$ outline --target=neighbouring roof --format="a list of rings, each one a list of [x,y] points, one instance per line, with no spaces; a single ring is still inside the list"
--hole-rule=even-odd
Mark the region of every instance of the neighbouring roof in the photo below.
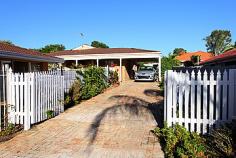
[[[224,62],[236,60],[236,49],[231,50],[224,53],[213,57],[207,60],[200,62],[200,65],[215,63],[220,62]]]
[[[176,55],[176,59],[182,62],[189,61],[191,61],[191,57],[194,56],[200,56],[201,61],[204,61],[209,59],[214,56],[212,55],[214,54],[210,53],[201,51],[196,51],[198,52],[190,52],[182,53],[181,55],[177,56]]]
[[[84,44],[80,46],[73,49],[74,50],[78,50],[91,49],[96,48],[94,47],[93,47],[87,44]]]
[[[51,54],[54,56],[72,55],[79,55],[96,54],[112,54],[119,53],[117,54],[124,53],[140,53],[155,52],[159,52],[161,51],[146,50],[142,49],[130,48],[95,48],[93,49],[74,50],[69,50],[61,51],[53,53]]]
[[[47,54],[43,54],[43,53],[28,49],[20,47],[13,45],[2,43],[0,43],[0,58],[21,59],[19,60],[22,60],[44,62],[57,62],[62,63],[63,61],[64,60]]]

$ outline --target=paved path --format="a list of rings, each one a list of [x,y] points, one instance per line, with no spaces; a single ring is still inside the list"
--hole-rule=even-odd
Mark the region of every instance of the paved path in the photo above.
[[[0,144],[0,157],[13,158],[15,157],[50,158],[58,157],[63,158],[77,158],[88,157],[95,158],[99,157],[104,158],[123,158],[164,157],[160,145],[149,131],[149,130],[154,128],[157,124],[155,120],[161,121],[160,114],[161,105],[159,105],[163,98],[158,95],[156,83],[145,82],[137,83],[129,81],[116,88],[111,89],[100,95],[71,108],[61,115],[38,125],[34,126],[31,130],[22,132],[11,140]]]

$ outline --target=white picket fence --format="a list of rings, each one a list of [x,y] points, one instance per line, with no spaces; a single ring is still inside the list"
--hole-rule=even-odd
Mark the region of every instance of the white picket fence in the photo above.
[[[77,78],[78,74],[77,76],[76,70],[65,70],[67,71],[63,71],[64,81],[64,85],[65,93],[68,93],[69,91],[69,90],[74,82]]]
[[[177,123],[186,127],[190,131],[195,131],[199,133],[205,133],[214,127],[231,120],[233,116],[236,116],[236,69],[232,69],[227,72],[226,70],[222,73],[219,71],[215,73],[212,70],[209,74],[205,70],[202,74],[200,71],[196,72],[188,72],[184,73],[180,72],[175,72],[171,70],[165,72],[165,82],[164,115],[164,119],[167,123],[169,127]]]
[[[13,73],[9,72],[7,76],[7,81],[8,85],[7,92],[7,96],[8,104],[10,108],[8,108],[8,118],[10,123],[16,124],[20,124],[24,125],[24,129],[26,130],[30,129],[30,125],[36,123],[40,122],[47,119],[46,111],[52,110],[54,116],[64,111],[64,76],[59,75],[54,72],[44,72],[22,73]]]

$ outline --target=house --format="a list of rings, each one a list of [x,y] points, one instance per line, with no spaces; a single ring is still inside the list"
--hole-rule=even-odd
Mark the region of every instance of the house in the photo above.
[[[119,80],[121,81],[133,79],[133,71],[132,69],[134,65],[139,65],[137,64],[141,62],[144,63],[158,63],[158,68],[159,78],[160,80],[161,71],[160,66],[161,68],[161,53],[160,51],[148,50],[132,48],[93,48],[83,49],[79,48],[81,49],[68,50],[52,53],[53,56],[64,59],[64,65],[65,67],[69,67],[73,65],[77,66],[80,65],[86,66],[87,65],[93,65],[105,67],[110,67],[117,71],[119,75]]]
[[[92,49],[96,47],[93,47],[87,44],[84,44],[80,46],[73,49],[74,50],[79,50],[88,49]]]
[[[7,69],[12,68],[13,72],[23,72],[40,71],[44,71],[48,70],[48,64],[51,63],[63,63],[63,59],[52,56],[45,54],[32,50],[24,48],[23,48],[13,45],[2,43],[0,43],[0,55],[1,69],[0,67],[1,72],[7,71]]]
[[[200,65],[209,66],[219,66],[223,67],[236,66],[236,49],[234,49],[229,51],[228,51],[222,54],[215,56],[212,57],[207,60],[205,60],[201,62],[200,61]]]
[[[184,66],[189,66],[187,65],[192,66],[193,64],[193,62],[192,62],[194,55],[195,57],[199,57],[199,59],[197,60],[200,60],[195,62],[198,62],[196,63],[201,62],[209,59],[214,56],[212,55],[214,54],[210,53],[201,51],[196,51],[198,52],[184,52],[177,56],[176,55],[176,59],[180,61],[183,67]]]

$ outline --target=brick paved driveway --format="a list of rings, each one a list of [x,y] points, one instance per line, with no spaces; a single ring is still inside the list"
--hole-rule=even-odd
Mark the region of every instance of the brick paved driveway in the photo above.
[[[0,157],[4,157],[15,158],[13,157],[52,158],[56,157],[65,158],[75,157],[73,158],[89,157],[94,158],[99,157],[105,157],[110,158],[114,157],[121,158],[132,157],[136,158],[147,157],[164,157],[159,142],[157,142],[149,131],[149,130],[154,128],[161,119],[162,104],[163,98],[159,96],[156,83],[145,82],[137,83],[129,81],[116,88],[111,89],[100,95],[71,108],[59,116],[35,126],[30,131],[25,131],[9,141],[0,144]]]

